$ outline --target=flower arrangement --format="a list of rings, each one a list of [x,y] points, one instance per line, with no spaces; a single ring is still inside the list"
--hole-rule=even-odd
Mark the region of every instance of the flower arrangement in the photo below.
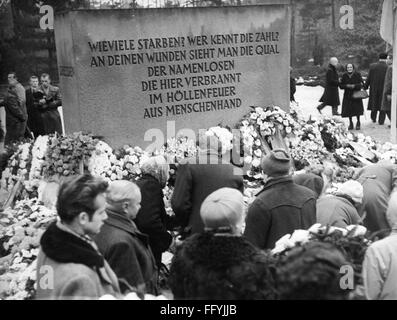
[[[328,153],[323,144],[317,142],[319,141],[312,140],[310,137],[306,140],[300,140],[299,143],[291,144],[290,147],[290,152],[291,156],[294,160],[295,170],[301,170],[305,168],[305,167],[319,165],[323,163],[324,159],[327,159]]]
[[[350,148],[347,147],[343,148],[343,147],[335,150],[334,157],[337,163],[342,167],[351,167],[358,168],[363,166],[361,162],[356,158],[357,156],[355,152]]]
[[[139,147],[124,146],[123,148],[119,149],[116,153],[116,157],[119,161],[118,163],[119,169],[117,168],[116,176],[117,180],[125,179],[130,180],[135,180],[141,175],[141,171],[140,166],[150,157],[144,150]],[[111,176],[111,180],[114,180],[115,177],[114,174]]]
[[[46,163],[43,169],[45,178],[56,176],[69,176],[81,173],[84,169],[85,162],[89,160],[99,140],[94,139],[92,135],[85,135],[80,132],[65,136],[60,136],[56,134],[49,137],[48,149],[45,157]]]
[[[25,180],[29,178],[29,172],[32,160],[31,153],[32,143],[28,142],[23,142],[15,146],[16,151],[15,152],[8,161],[7,168],[2,172],[1,188],[9,191],[12,189],[19,179]]]
[[[260,164],[263,153],[267,153],[272,149],[279,147],[287,148],[284,138],[299,134],[298,133],[299,124],[287,113],[277,106],[265,107],[267,108],[255,107],[251,107],[252,111],[242,119],[238,125],[241,135],[241,144],[245,155],[244,162],[248,165],[252,165],[247,175],[250,177],[260,177]]]
[[[340,250],[351,264],[355,272],[356,281],[355,282],[357,286],[362,284],[361,274],[362,266],[366,251],[372,242],[368,238],[368,233],[366,227],[355,225],[349,226],[344,229],[330,226],[323,226],[320,224],[316,224],[308,230],[297,230],[291,235],[289,234],[283,237],[277,242],[275,248],[271,251],[274,256],[286,255],[290,249],[304,244],[310,241],[315,241],[331,243]]]
[[[296,134],[297,125],[293,118],[289,114],[285,112],[280,108],[276,106],[272,106],[264,108],[258,107],[251,107],[253,110],[246,116],[243,119],[240,126],[246,127],[250,125],[253,126],[257,133],[259,133],[263,138],[267,138],[275,135],[278,129],[283,136],[292,134]]]
[[[159,154],[164,156],[172,162],[179,163],[184,159],[194,157],[197,155],[197,146],[196,141],[185,136],[179,136],[181,137],[173,138],[169,139],[161,149],[159,150]]]
[[[206,131],[205,135],[208,136],[216,136],[220,142],[222,147],[222,154],[225,154],[233,148],[233,139],[234,137],[232,132],[227,128],[226,128],[218,126],[217,127],[213,127]]]
[[[30,199],[17,202],[13,209],[10,208],[5,210],[0,221],[0,244],[6,257],[2,259],[2,263],[0,269],[5,271],[2,275],[0,271],[0,299],[27,299],[32,298],[34,294],[35,266],[34,262],[37,258],[40,238],[49,224],[56,219],[56,214],[54,210],[50,210],[39,203],[37,199]]]
[[[319,129],[321,133],[322,139],[327,150],[332,153],[338,148],[342,146],[342,143],[348,141],[348,132],[343,122],[339,122],[332,118],[326,118],[328,117],[322,119],[319,123]]]
[[[88,162],[88,170],[92,175],[101,177],[105,179],[108,178],[110,181],[111,171],[110,173],[112,166],[116,163],[117,159],[113,153],[113,149],[109,145],[102,141],[99,141],[96,145],[94,150]]]

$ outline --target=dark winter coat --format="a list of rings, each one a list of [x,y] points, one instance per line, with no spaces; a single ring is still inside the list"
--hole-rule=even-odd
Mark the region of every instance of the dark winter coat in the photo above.
[[[36,271],[37,286],[36,299],[41,300],[66,300],[98,299],[104,295],[109,294],[117,297],[120,293],[117,277],[103,257],[97,250],[95,244],[91,241],[74,234],[59,222],[49,226],[41,238],[40,242],[41,246],[37,261],[37,273]]]
[[[275,299],[274,280],[270,270],[267,256],[242,237],[222,235],[218,236],[208,233],[194,235],[187,239],[177,251],[173,259],[170,271],[169,284],[175,299],[192,300],[264,300]]]
[[[329,195],[321,198],[317,201],[317,222],[324,226],[329,225],[336,227],[345,228],[351,225],[356,225],[361,223],[361,218],[352,202],[344,197],[338,196]]]
[[[56,132],[62,135],[62,124],[60,115],[58,111],[58,107],[62,105],[60,91],[58,87],[53,86],[49,85],[48,94],[45,94],[45,90],[42,86],[40,90],[44,93],[44,98],[47,102],[45,104],[40,106],[39,109],[41,113],[45,134],[52,134]]]
[[[359,72],[354,72],[350,76],[347,72],[343,74],[342,79],[340,84],[340,88],[344,90],[344,94],[342,106],[342,117],[346,118],[349,117],[360,116],[364,114],[363,100],[359,99],[353,99],[353,93],[362,89],[363,87],[363,80]],[[347,88],[347,85],[354,85],[354,89]]]
[[[277,241],[282,237],[287,234],[293,233],[296,229],[307,229],[316,223],[316,196],[313,191],[305,187],[295,184],[291,177],[281,177],[283,178],[273,179],[266,183],[262,191],[258,194],[256,199],[249,208],[246,220],[246,226],[244,234],[249,241],[261,249],[273,249]]]
[[[118,213],[107,210],[108,217],[100,232],[94,239],[98,246],[100,251],[116,274],[118,278],[127,282],[129,286],[134,287],[139,291],[152,294],[157,294],[157,269],[155,261],[149,245],[148,235],[140,233],[133,222],[123,215]],[[121,281],[120,286],[122,292],[128,291],[128,286]]]
[[[382,107],[381,110],[384,111],[391,111],[391,107],[392,85],[393,71],[392,66],[389,66],[386,73],[384,87],[382,103]]]
[[[338,73],[335,66],[329,65],[326,75],[326,80],[325,87],[323,95],[320,100],[320,102],[322,102],[330,106],[339,106],[340,104],[339,93],[339,78]]]
[[[204,232],[204,225],[200,216],[200,209],[203,202],[210,194],[222,188],[231,188],[239,190],[243,193],[243,178],[235,173],[233,165],[226,163],[222,163],[216,154],[200,155],[196,158],[187,159],[178,167],[174,192],[171,201],[172,207],[179,225],[183,227],[190,227],[192,234]]]
[[[29,128],[33,133],[35,137],[37,137],[45,134],[44,130],[43,121],[41,116],[41,112],[39,110],[39,105],[37,97],[31,88],[30,88],[26,90],[26,104],[27,108],[28,120],[27,124]]]
[[[14,86],[8,88],[7,94],[5,98],[4,103],[6,114],[6,129],[7,131],[5,139],[5,144],[11,143],[23,138],[26,130],[27,117],[26,104],[26,99],[25,90],[23,86],[19,83]]]
[[[383,93],[384,87],[385,78],[388,66],[386,62],[380,61],[377,63],[375,63],[370,66],[368,77],[365,83],[365,87],[366,89],[370,88],[368,106],[368,110],[377,111],[381,110]]]
[[[363,186],[364,192],[363,205],[365,212],[364,226],[371,232],[376,232],[390,229],[390,226],[387,220],[386,215],[388,204],[392,190],[397,187],[397,166],[393,165],[372,165],[361,169],[358,173],[358,180]]]
[[[135,220],[136,225],[141,232],[149,236],[149,242],[158,267],[161,263],[162,253],[168,249],[172,241],[172,236],[167,230],[166,226],[168,217],[165,208],[163,199],[164,195],[160,184],[157,179],[149,175],[143,175],[141,179],[137,181],[137,185],[139,186],[142,198],[141,203],[141,207]]]

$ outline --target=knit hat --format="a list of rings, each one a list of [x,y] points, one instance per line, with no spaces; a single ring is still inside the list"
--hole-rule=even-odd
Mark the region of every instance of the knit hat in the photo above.
[[[226,188],[222,188],[209,195],[204,201],[200,210],[200,214],[205,227],[211,229],[216,229],[228,227],[235,227],[242,221],[244,206],[244,202],[242,193],[236,189]]]
[[[358,182],[353,180],[349,180],[343,184],[339,187],[338,192],[339,194],[343,194],[349,196],[355,202],[359,204],[361,204],[363,199],[364,194],[363,193],[363,186]]]
[[[271,177],[274,177],[288,175],[291,167],[291,160],[287,152],[283,149],[275,149],[268,155],[262,160],[262,169],[265,174]]]

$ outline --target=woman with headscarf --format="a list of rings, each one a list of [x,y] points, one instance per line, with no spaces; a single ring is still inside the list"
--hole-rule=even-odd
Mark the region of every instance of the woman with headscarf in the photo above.
[[[362,223],[362,219],[358,213],[362,203],[363,197],[363,188],[361,184],[356,181],[350,180],[341,185],[335,195],[328,195],[321,198],[317,201],[317,222],[325,226],[329,225],[341,228],[345,228],[351,225],[357,225]]]
[[[343,75],[340,84],[340,88],[345,90],[344,95],[342,106],[342,118],[349,118],[349,130],[354,130],[353,117],[357,117],[356,131],[361,129],[360,116],[364,115],[364,109],[362,100],[353,98],[354,91],[360,91],[363,87],[363,80],[361,75],[355,68],[353,64],[349,63],[346,67],[346,71]]]
[[[170,271],[169,284],[175,299],[208,300],[266,300],[275,298],[274,280],[269,265],[269,257],[241,236],[243,223],[244,200],[241,192],[231,188],[222,188],[209,195],[204,201],[199,212],[206,230],[202,233],[195,234],[184,241],[177,251],[173,259]]]
[[[142,173],[142,177],[136,182],[140,189],[142,198],[141,203],[141,208],[137,215],[135,222],[139,230],[143,233],[149,235],[149,242],[158,267],[161,266],[162,253],[168,249],[172,242],[172,236],[167,230],[167,222],[168,216],[165,209],[163,189],[166,185],[169,175],[169,167],[166,160],[163,156],[157,156],[149,159],[143,164],[141,169]]]

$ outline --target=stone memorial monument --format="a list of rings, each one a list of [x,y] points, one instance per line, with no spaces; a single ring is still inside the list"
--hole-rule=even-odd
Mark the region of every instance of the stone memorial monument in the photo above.
[[[163,131],[165,140],[175,135],[180,129],[187,128],[196,131],[220,124],[234,125],[254,106],[277,105],[285,109],[289,108],[290,16],[288,0],[284,0],[276,4],[252,6],[121,10],[79,10],[58,14],[55,19],[55,34],[63,104],[65,127],[67,133],[81,131],[102,136],[114,147],[126,144],[148,146],[155,137],[150,132]]]

